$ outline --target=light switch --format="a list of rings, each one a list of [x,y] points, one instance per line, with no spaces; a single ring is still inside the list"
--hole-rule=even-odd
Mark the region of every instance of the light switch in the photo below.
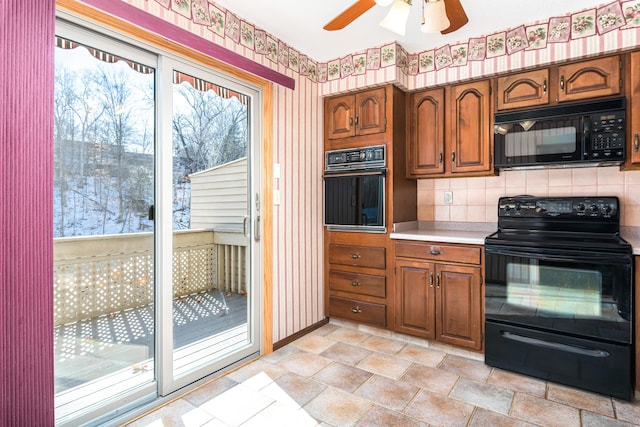
[[[281,165],[278,163],[274,163],[273,174],[274,179],[280,179],[281,175]]]
[[[281,202],[280,197],[280,190],[274,190],[273,193],[273,201],[274,205],[280,205]]]

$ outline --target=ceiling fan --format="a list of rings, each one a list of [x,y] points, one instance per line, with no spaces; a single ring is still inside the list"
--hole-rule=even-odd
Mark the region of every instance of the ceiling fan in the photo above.
[[[425,3],[422,7],[432,8],[430,6],[439,7],[441,11],[443,5],[450,25],[439,31],[443,34],[447,34],[457,30],[468,22],[468,18],[459,0],[417,0]],[[329,31],[333,31],[342,29],[373,7],[375,4],[388,5],[394,0],[357,0],[356,2],[327,24],[323,28]],[[407,9],[411,4],[413,0],[396,0],[393,3],[391,13],[396,6]],[[428,30],[423,30],[426,32],[433,32]],[[381,25],[385,26],[382,22]]]

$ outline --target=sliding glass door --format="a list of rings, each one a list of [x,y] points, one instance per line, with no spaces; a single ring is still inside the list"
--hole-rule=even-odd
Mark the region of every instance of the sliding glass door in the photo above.
[[[155,58],[124,45],[59,30],[55,48],[54,211],[54,344],[56,407],[56,418],[61,421],[86,417],[86,408],[98,403],[116,407],[122,400],[145,396],[155,380],[154,357],[155,344],[154,337],[154,223],[148,212],[154,203]]]
[[[61,21],[57,22],[55,92],[54,276],[56,421],[58,425],[99,424],[120,413],[176,391],[244,359],[260,353],[258,271],[260,252],[260,211],[259,128],[257,106],[261,105],[260,92],[197,64],[128,43]]]
[[[171,135],[171,182],[164,187],[172,190],[164,200],[171,200],[172,270],[173,280],[165,283],[164,293],[173,295],[171,303],[165,300],[164,310],[172,309],[171,324],[165,316],[162,325],[163,331],[171,331],[171,336],[163,334],[163,351],[166,356],[161,393],[166,394],[259,351],[258,329],[259,295],[253,281],[259,253],[255,228],[258,224],[259,203],[251,203],[259,195],[255,191],[259,174],[252,171],[252,165],[259,164],[257,153],[251,145],[257,130],[251,120],[255,116],[254,105],[257,98],[255,92],[208,70],[185,62],[165,59],[162,68],[170,70],[160,88],[166,96],[165,102],[172,106],[171,119],[165,121],[165,146],[169,146],[166,135]]]

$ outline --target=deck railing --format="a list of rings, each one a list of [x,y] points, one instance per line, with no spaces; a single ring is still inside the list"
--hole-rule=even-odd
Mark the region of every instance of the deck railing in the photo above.
[[[153,233],[135,233],[131,234],[54,238],[54,316],[55,326],[89,318],[93,318],[147,305],[153,302],[154,291],[153,280]],[[216,231],[209,229],[174,231],[173,276],[174,298],[218,288],[224,292],[246,293],[247,239],[241,231],[233,230]]]

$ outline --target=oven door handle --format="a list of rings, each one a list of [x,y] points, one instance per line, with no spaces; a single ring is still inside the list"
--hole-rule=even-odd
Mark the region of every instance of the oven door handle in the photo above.
[[[326,171],[322,178],[347,177],[361,176],[380,175],[385,176],[388,170],[385,169],[378,169],[374,170],[358,170],[333,172],[331,171]]]
[[[608,352],[604,350],[577,346],[547,341],[535,338],[504,331],[500,331],[503,338],[539,347],[548,348],[566,352],[569,352],[582,355],[601,358],[610,356]]]
[[[494,255],[509,256],[523,258],[530,258],[534,259],[564,262],[574,262],[597,261],[598,263],[615,264],[626,264],[631,262],[629,257],[625,254],[617,254],[613,255],[600,253],[595,253],[581,252],[577,253],[573,256],[556,254],[547,252],[535,252],[519,250],[499,249],[489,249],[485,247],[485,253]]]

